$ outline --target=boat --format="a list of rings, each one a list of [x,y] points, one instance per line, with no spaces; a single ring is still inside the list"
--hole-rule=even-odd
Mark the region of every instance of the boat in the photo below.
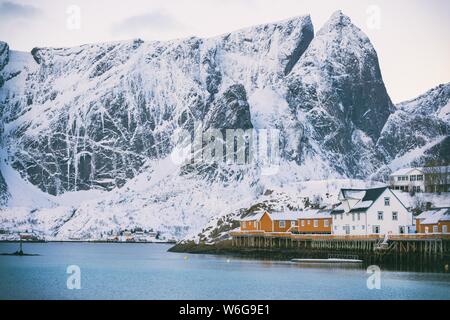
[[[330,258],[326,259],[292,259],[291,261],[296,263],[321,264],[360,264],[364,261],[357,259],[347,259],[333,258]]]

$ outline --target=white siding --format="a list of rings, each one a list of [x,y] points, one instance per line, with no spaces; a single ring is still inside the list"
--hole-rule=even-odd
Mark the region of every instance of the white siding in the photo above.
[[[383,193],[366,212],[360,212],[359,217],[357,213],[353,213],[333,214],[333,233],[337,235],[345,235],[347,234],[346,230],[348,227],[350,235],[367,235],[374,234],[373,226],[379,226],[380,234],[400,234],[400,226],[404,227],[404,232],[408,233],[408,227],[413,224],[412,215],[401,203],[389,189],[386,189]],[[378,212],[383,211],[383,220],[378,220]],[[389,206],[385,206],[385,197],[390,197]],[[397,212],[397,220],[393,220],[393,212]]]

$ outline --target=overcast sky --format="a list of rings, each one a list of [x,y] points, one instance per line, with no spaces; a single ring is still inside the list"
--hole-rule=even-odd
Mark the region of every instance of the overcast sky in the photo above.
[[[395,103],[412,98],[441,83],[450,82],[450,0],[288,0],[104,0],[0,0],[0,40],[7,41],[12,49],[28,51],[37,46],[50,46],[59,47],[132,38],[141,38],[145,40],[165,40],[196,35],[204,37],[218,35],[248,26],[284,19],[310,13],[316,32],[336,9],[341,9],[369,36],[379,55],[382,72],[388,91]],[[80,25],[76,17],[72,5],[76,5],[80,10]]]

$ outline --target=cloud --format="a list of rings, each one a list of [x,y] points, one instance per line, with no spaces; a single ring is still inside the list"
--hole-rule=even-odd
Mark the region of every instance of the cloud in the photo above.
[[[10,1],[0,2],[0,17],[5,19],[10,18],[23,18],[30,19],[35,17],[41,14],[41,10],[38,8],[31,5],[26,5],[18,4]]]
[[[183,26],[177,19],[172,16],[161,11],[155,11],[153,12],[129,17],[113,26],[112,31],[115,34],[125,34],[135,36],[142,32],[155,31],[161,31],[168,32],[181,29]]]

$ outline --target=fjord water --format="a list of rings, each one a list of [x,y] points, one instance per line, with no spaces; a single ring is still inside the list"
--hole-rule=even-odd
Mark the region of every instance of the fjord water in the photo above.
[[[288,262],[253,260],[222,256],[181,254],[166,252],[171,245],[161,244],[42,243],[26,243],[24,247],[25,252],[39,254],[41,256],[0,256],[0,299],[224,299],[408,299],[450,299],[450,274],[381,271],[381,289],[368,290],[367,280],[370,276],[363,267],[340,268],[336,267],[304,266]],[[71,290],[67,289],[67,268],[70,264],[80,267],[81,290]],[[15,252],[19,245],[12,243],[0,243],[0,253]]]

